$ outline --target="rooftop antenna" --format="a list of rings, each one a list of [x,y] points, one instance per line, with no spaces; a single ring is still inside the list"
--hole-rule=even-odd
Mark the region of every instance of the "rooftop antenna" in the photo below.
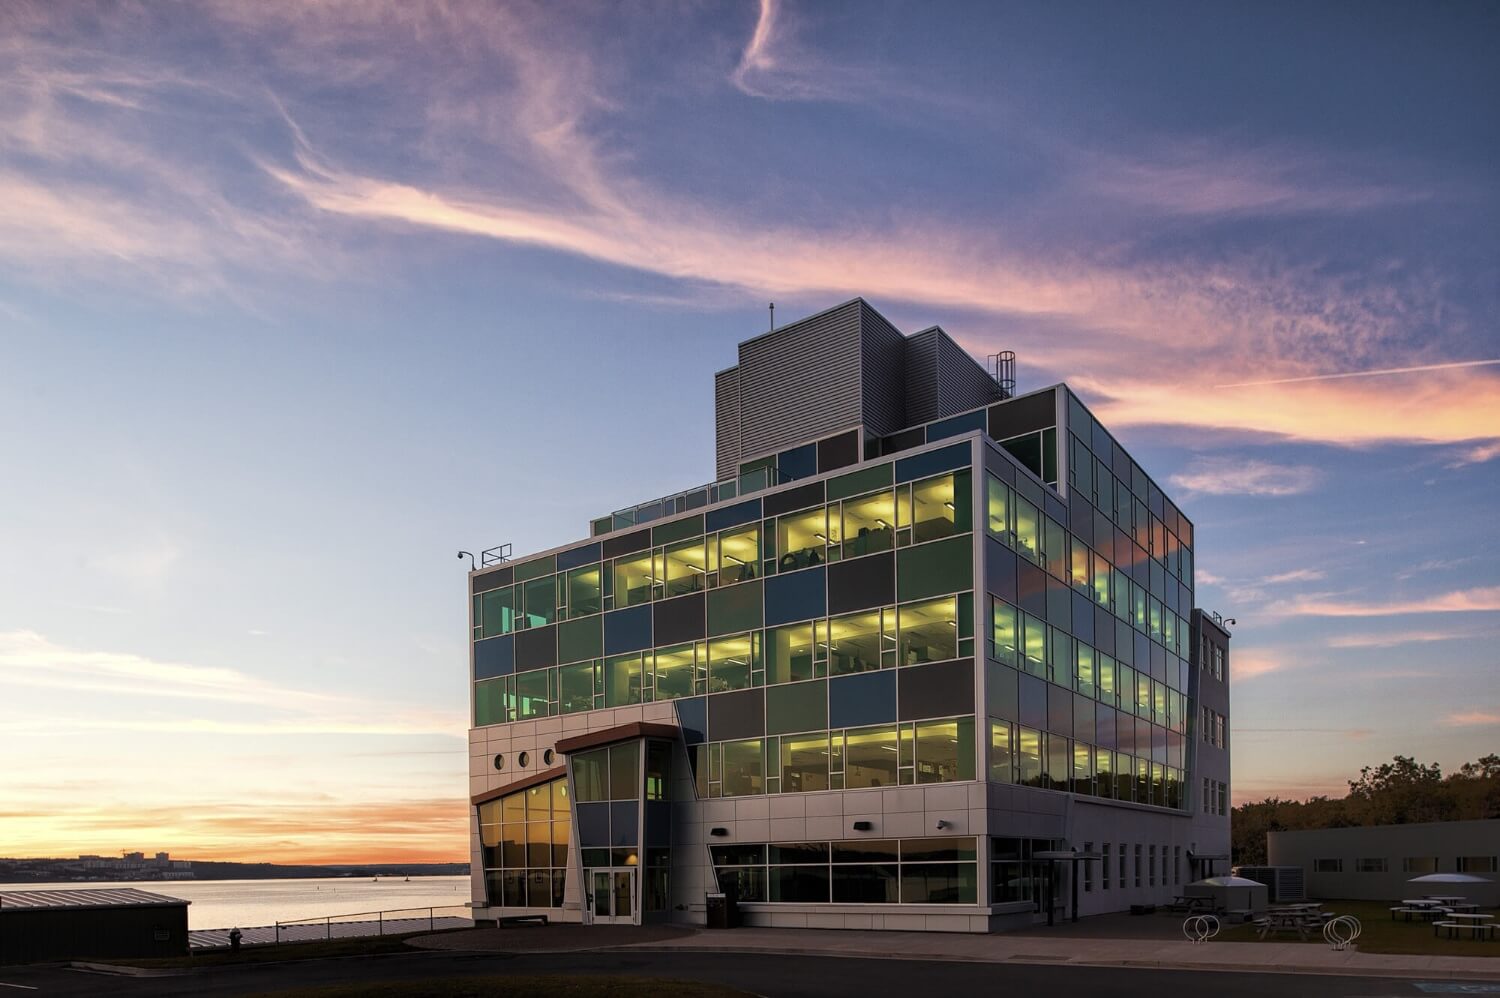
[[[770,331],[775,332],[774,309],[775,309],[774,302],[769,302],[770,320]]]
[[[1014,397],[1016,386],[1016,378],[1015,369],[1016,361],[1015,352],[1006,350],[988,356],[990,373],[999,386],[1001,399],[1008,399]]]

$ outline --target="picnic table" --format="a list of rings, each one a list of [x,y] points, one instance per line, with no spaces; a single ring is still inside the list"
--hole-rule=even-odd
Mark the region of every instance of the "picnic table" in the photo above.
[[[1449,913],[1445,920],[1434,922],[1434,936],[1441,929],[1446,929],[1450,938],[1456,938],[1460,931],[1468,929],[1472,939],[1480,939],[1486,934],[1494,934],[1496,927],[1490,920],[1494,917],[1490,914],[1464,913]]]
[[[1214,903],[1214,899],[1209,897],[1177,895],[1173,900],[1169,908],[1174,911],[1180,911],[1191,914],[1200,910],[1212,910]]]
[[[1442,895],[1428,895],[1424,897],[1440,904],[1444,904],[1452,902],[1465,902],[1468,900],[1466,896]]]
[[[1320,927],[1323,921],[1323,913],[1317,910],[1318,905],[1300,905],[1268,909],[1265,917],[1257,921],[1258,937],[1264,939],[1267,935],[1283,932],[1294,932],[1303,940],[1307,939],[1309,930]]]

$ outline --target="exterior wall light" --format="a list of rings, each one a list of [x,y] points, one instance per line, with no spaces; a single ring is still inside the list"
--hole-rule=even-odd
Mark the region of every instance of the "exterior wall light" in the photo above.
[[[728,830],[723,827],[713,827],[710,831],[710,836],[723,837],[728,835]]]

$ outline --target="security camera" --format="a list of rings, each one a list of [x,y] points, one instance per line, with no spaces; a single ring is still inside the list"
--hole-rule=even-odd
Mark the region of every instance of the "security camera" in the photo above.
[[[941,830],[953,827],[951,823],[940,818],[936,823],[936,829]]]

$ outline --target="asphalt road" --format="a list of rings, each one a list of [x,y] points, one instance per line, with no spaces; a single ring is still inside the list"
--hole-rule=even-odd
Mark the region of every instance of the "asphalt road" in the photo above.
[[[0,998],[11,994],[47,996],[150,995],[247,995],[305,986],[458,976],[506,976],[550,973],[617,974],[681,978],[720,983],[771,998],[857,998],[893,994],[928,995],[1035,993],[1097,996],[1101,998],[1210,991],[1218,998],[1300,998],[1412,998],[1432,994],[1500,994],[1500,967],[1494,983],[1392,980],[1314,975],[1283,975],[1007,964],[885,960],[719,953],[666,954],[606,952],[512,956],[494,954],[424,953],[218,969],[181,977],[129,978],[95,975],[58,968],[0,968]]]

